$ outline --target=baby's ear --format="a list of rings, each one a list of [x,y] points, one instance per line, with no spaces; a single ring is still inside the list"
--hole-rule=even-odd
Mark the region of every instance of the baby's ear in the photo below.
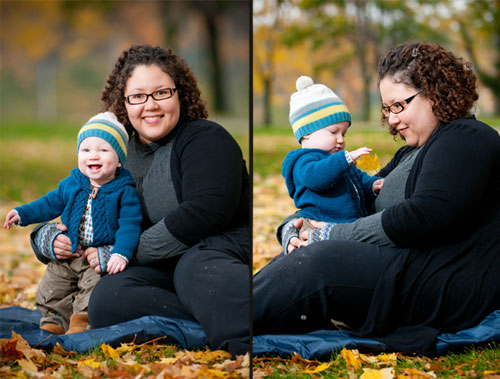
[[[117,167],[122,167],[121,161],[120,163],[119,161]]]

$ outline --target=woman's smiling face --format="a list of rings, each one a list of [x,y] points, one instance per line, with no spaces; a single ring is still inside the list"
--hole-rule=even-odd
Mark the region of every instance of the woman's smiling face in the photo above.
[[[178,122],[180,117],[180,104],[178,94],[176,91],[173,96],[167,99],[161,100],[154,100],[150,95],[145,103],[132,105],[125,102],[126,107],[129,119],[138,136],[141,143],[148,144],[158,140],[166,136],[174,129]],[[161,89],[168,88],[177,88],[172,78],[159,67],[154,65],[140,65],[135,68],[127,82],[124,93],[127,96],[143,93],[149,94]]]
[[[409,102],[404,110],[397,114],[391,112],[387,120],[389,124],[397,129],[408,145],[419,147],[425,144],[439,124],[439,120],[433,113],[431,100],[420,93]],[[396,102],[400,102],[416,94],[419,90],[400,82],[396,82],[392,77],[388,76],[381,79],[379,87],[383,106],[389,106]]]

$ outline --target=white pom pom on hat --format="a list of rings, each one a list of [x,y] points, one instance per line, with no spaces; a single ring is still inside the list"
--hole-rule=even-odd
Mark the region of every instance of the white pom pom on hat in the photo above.
[[[292,94],[290,100],[290,109],[289,118],[295,135],[299,143],[303,136],[333,124],[340,122],[345,121],[351,124],[351,117],[348,109],[341,99],[329,88],[322,84],[314,84],[314,81],[309,76],[300,76],[296,81],[297,92]]]
[[[312,79],[310,77],[306,76],[301,76],[297,79],[296,83],[296,87],[298,91],[304,90],[304,89],[313,85],[314,83]]]

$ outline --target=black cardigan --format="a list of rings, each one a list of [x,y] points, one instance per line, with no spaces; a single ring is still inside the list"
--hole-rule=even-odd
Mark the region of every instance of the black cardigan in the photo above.
[[[172,234],[178,239],[187,245],[192,245],[198,242],[204,237],[221,233],[235,227],[249,225],[250,217],[249,178],[241,150],[231,135],[222,126],[207,120],[197,120],[184,123],[176,127],[171,162],[171,174],[176,193],[179,206],[165,217],[165,223]]]
[[[406,200],[384,211],[382,221],[385,232],[398,246],[407,247],[394,261],[389,263],[377,285],[368,316],[360,334],[374,337],[401,351],[414,351],[428,355],[434,355],[435,336],[441,332],[453,332],[474,326],[490,313],[500,307],[500,136],[494,129],[474,119],[463,119],[440,125],[417,155],[406,185]]]

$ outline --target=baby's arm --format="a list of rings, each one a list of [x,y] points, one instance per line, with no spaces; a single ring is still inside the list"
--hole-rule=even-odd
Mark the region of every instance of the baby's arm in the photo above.
[[[353,151],[348,152],[348,153],[353,161],[354,162],[356,162],[361,156],[365,155],[369,155],[372,151],[372,148],[362,147],[358,149]]]
[[[108,274],[115,274],[124,270],[128,263],[128,261],[123,257],[118,254],[112,254],[110,259],[107,265],[107,270]]]
[[[4,224],[4,228],[9,229],[10,229],[13,224],[17,224],[20,220],[20,218],[18,212],[14,209],[13,208],[6,216],[6,218]]]

